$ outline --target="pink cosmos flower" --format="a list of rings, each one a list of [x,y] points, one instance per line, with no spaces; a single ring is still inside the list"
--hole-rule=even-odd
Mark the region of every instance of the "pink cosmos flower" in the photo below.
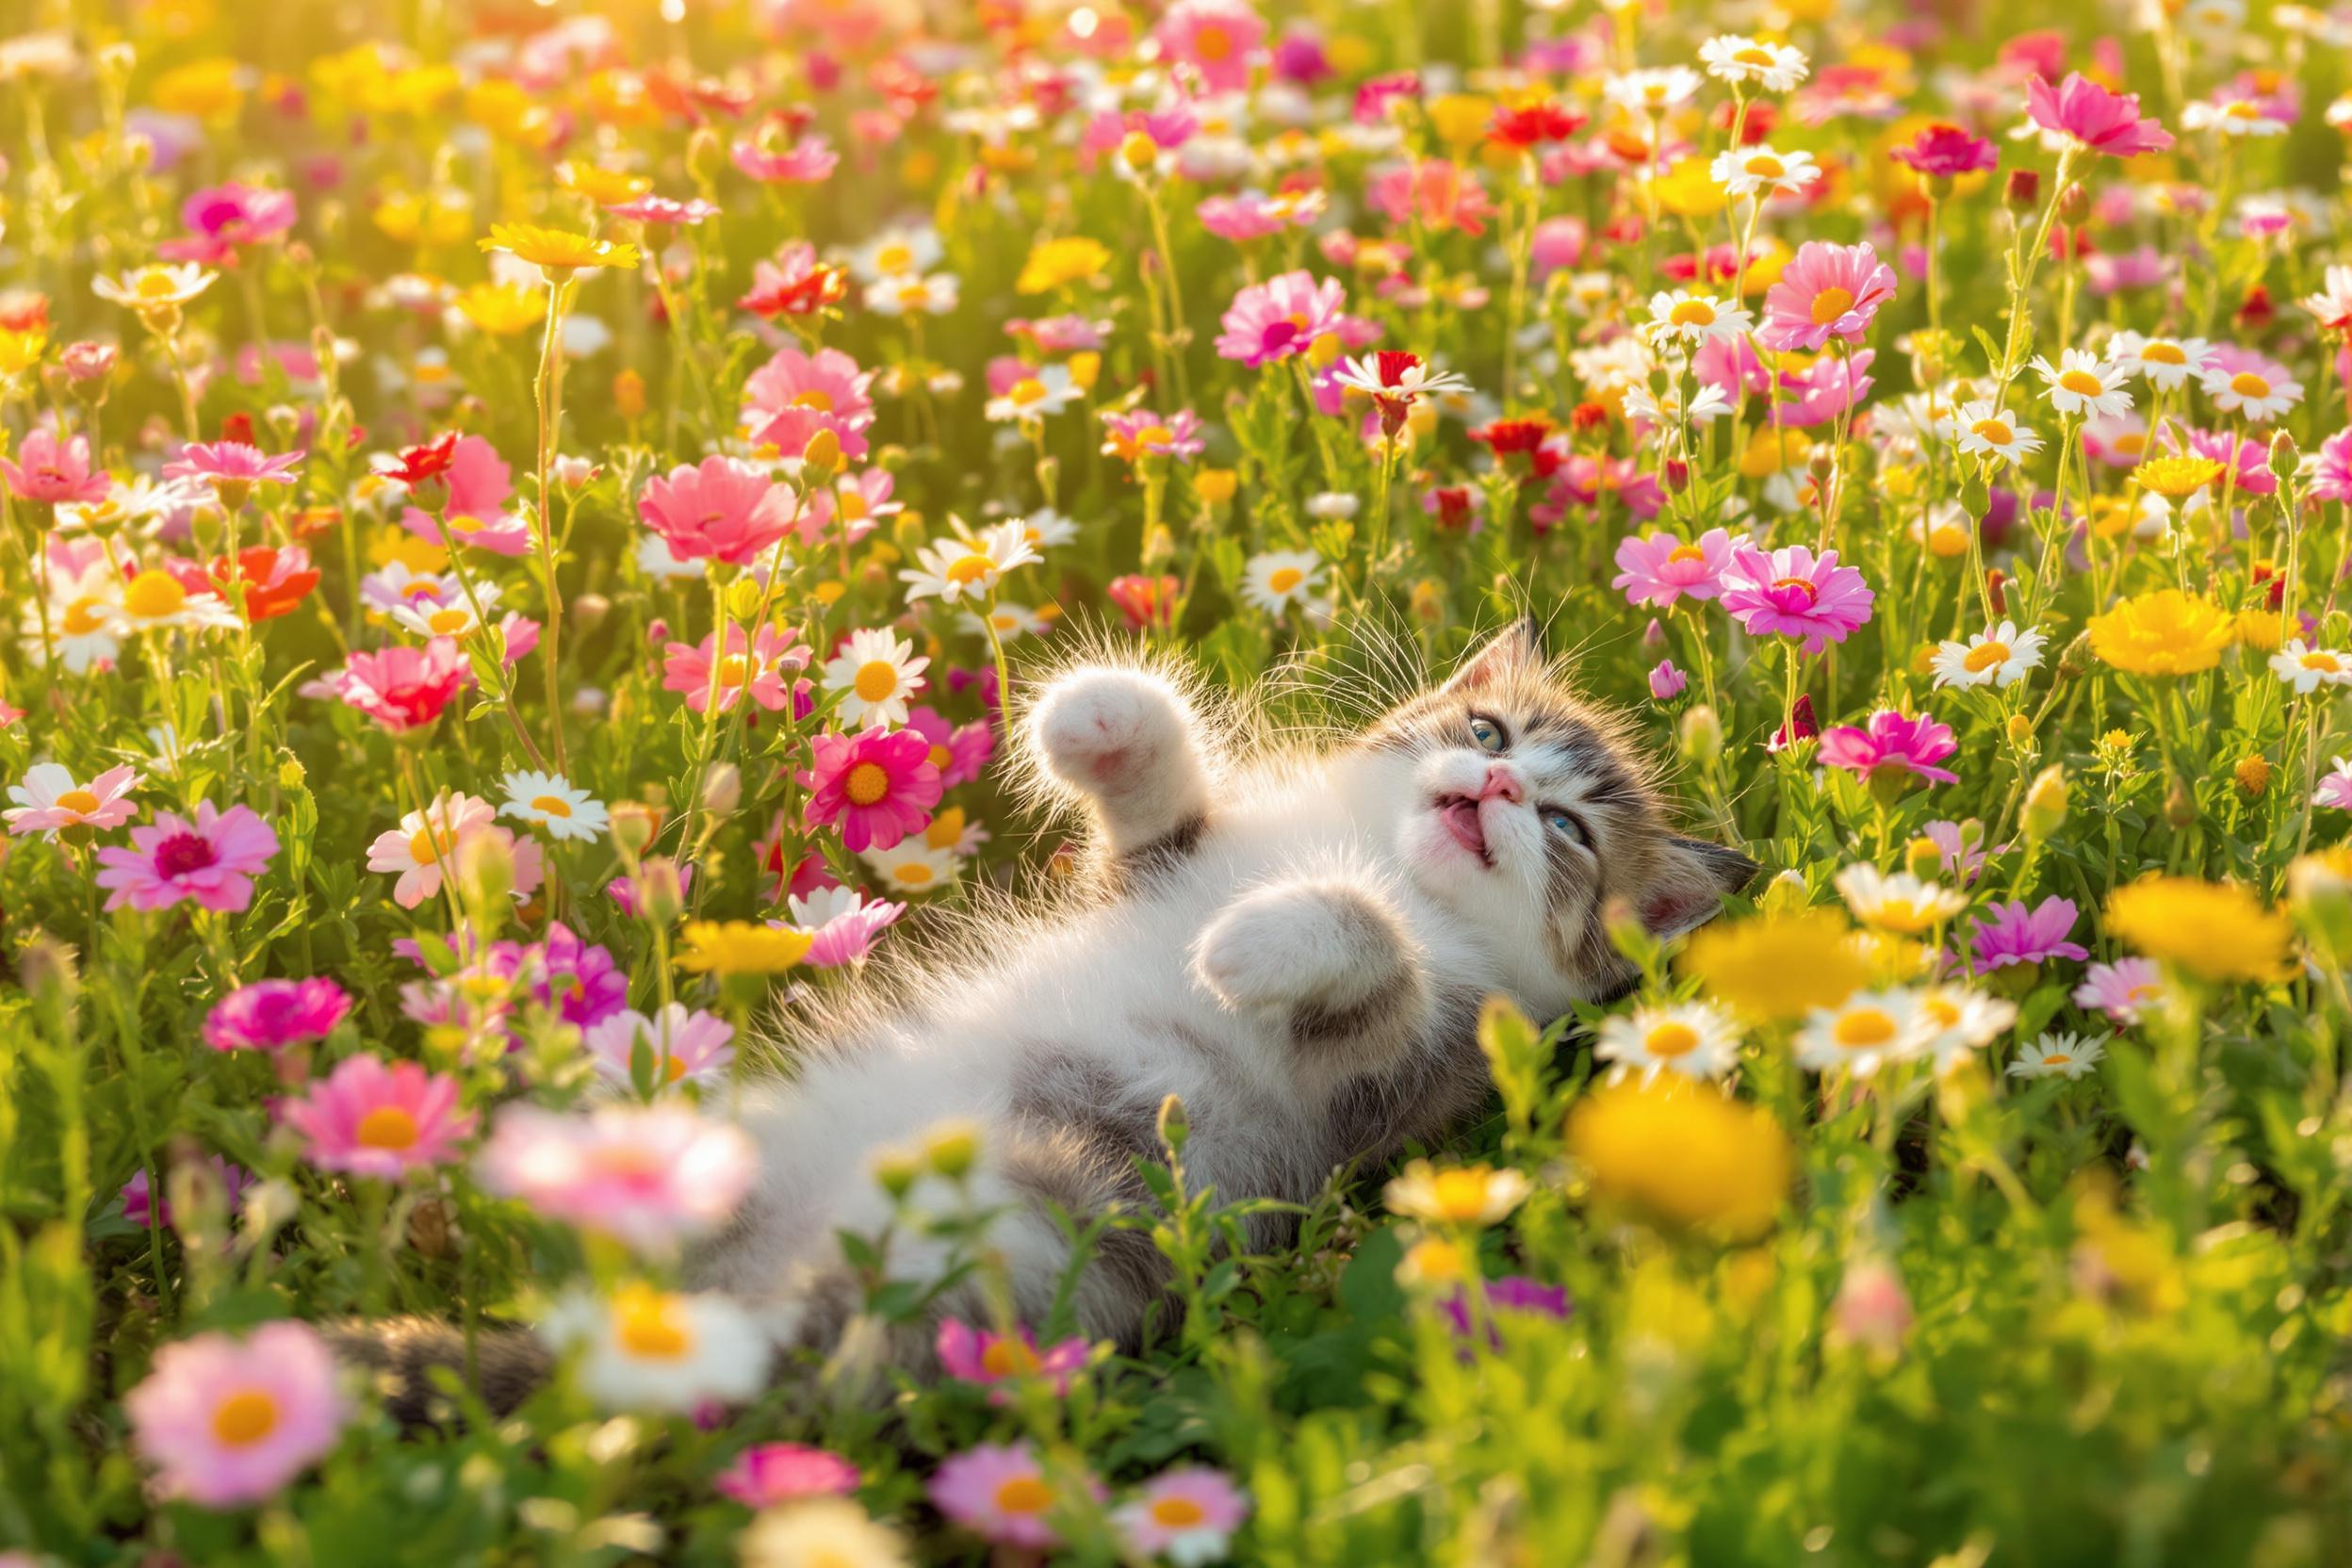
[[[711,454],[697,465],[679,465],[665,477],[648,478],[638,501],[641,518],[665,541],[673,557],[680,562],[710,558],[743,566],[761,556],[786,535],[793,523],[794,493],[776,483],[761,468],[730,457]]]
[[[1184,458],[1196,456],[1205,450],[1205,442],[1200,437],[1200,420],[1189,408],[1163,416],[1146,408],[1121,412],[1105,412],[1102,416],[1107,433],[1102,451],[1134,462],[1147,455]]]
[[[336,696],[396,735],[431,725],[469,678],[469,668],[453,639],[435,636],[419,648],[398,645],[374,653],[352,651],[342,670],[327,677],[327,684]]]
[[[1643,471],[1634,458],[1580,452],[1567,458],[1552,472],[1545,500],[1530,508],[1530,519],[1544,530],[1561,520],[1570,506],[1598,512],[1606,505],[1619,508],[1637,520],[1648,521],[1663,508],[1664,495],[1654,473]]]
[[[2330,771],[2319,780],[2311,800],[2313,806],[2352,811],[2352,759],[2337,758],[2332,760]]]
[[[1752,635],[1784,635],[1803,638],[1806,655],[1818,654],[1826,644],[1840,641],[1870,619],[1874,597],[1858,569],[1838,564],[1836,550],[1825,551],[1817,559],[1808,547],[1797,545],[1768,552],[1740,546],[1721,582],[1723,607]]]
[[[1057,1545],[1061,1538],[1047,1517],[1064,1504],[1027,1443],[1005,1446],[981,1444],[942,1462],[927,1486],[932,1503],[952,1521],[991,1542],[1043,1550]],[[1086,1485],[1099,1497],[1101,1486],[1089,1478]]]
[[[891,500],[895,478],[887,468],[870,467],[852,475],[842,475],[831,485],[814,489],[801,508],[793,524],[794,536],[802,546],[814,547],[834,540],[837,520],[847,543],[854,546],[874,531],[882,519],[904,511],[903,503]]]
[[[2011,964],[2031,965],[2057,956],[2078,960],[2088,957],[2086,948],[2066,939],[2079,915],[2075,903],[2053,895],[2030,911],[2022,901],[1993,902],[1972,923],[1969,946],[1974,956],[1974,972],[1981,975]]]
[[[2118,1025],[2137,1024],[2145,1009],[2157,1004],[2163,994],[2161,967],[2152,959],[2130,956],[2112,963],[2093,963],[2085,970],[2084,978],[2072,993],[2072,1001],[2080,1007],[2100,1011]]]
[[[1890,155],[1897,162],[1931,177],[1951,178],[1964,173],[1991,171],[1998,166],[1999,155],[1993,142],[1955,125],[1939,122],[1922,128],[1911,141],[1894,150]]]
[[[616,1237],[643,1253],[667,1254],[682,1242],[714,1232],[733,1215],[758,1172],[758,1154],[749,1138],[733,1124],[705,1118],[674,1099],[650,1106],[606,1103],[582,1116],[564,1115],[524,1102],[511,1103],[499,1112],[476,1165],[485,1189],[520,1200],[541,1217]]]
[[[1896,274],[1867,242],[1851,246],[1810,240],[1801,247],[1765,298],[1766,318],[1756,335],[1766,347],[1784,352],[1819,351],[1833,337],[1858,344],[1882,305],[1895,294]]]
[[[856,1464],[825,1449],[781,1442],[756,1445],[744,1450],[731,1466],[713,1479],[719,1493],[754,1509],[765,1509],[801,1497],[846,1494],[857,1490],[860,1476]]]
[[[2328,436],[2317,449],[2310,493],[2321,500],[2352,501],[2352,429]]]
[[[717,658],[716,685],[719,711],[729,712],[746,694],[761,708],[772,711],[784,709],[793,696],[785,678],[807,666],[807,651],[795,647],[797,630],[764,624],[747,644],[741,627],[729,622],[725,629],[725,654]],[[717,633],[703,639],[699,645],[667,644],[664,650],[664,690],[684,694],[689,709],[699,715],[710,706],[713,686],[713,659],[719,652]]]
[[[813,766],[798,777],[810,792],[803,818],[810,826],[839,825],[845,845],[852,853],[894,847],[908,834],[921,831],[943,793],[939,769],[930,760],[930,743],[918,732],[866,730],[854,735],[820,734],[812,742]]]
[[[1611,585],[1625,591],[1630,603],[1670,607],[1683,595],[1701,601],[1713,600],[1722,591],[1721,580],[1734,554],[1729,533],[1720,528],[1708,530],[1694,545],[1662,531],[1642,537],[1627,536],[1618,546],[1614,559],[1620,569]]]
[[[720,212],[719,206],[698,198],[682,201],[649,193],[628,202],[612,205],[607,210],[616,217],[650,225],[697,225]]]
[[[210,483],[218,494],[242,493],[259,483],[290,483],[303,458],[300,452],[270,455],[245,442],[227,440],[211,443],[190,443],[182,447],[177,457],[162,466],[162,478],[198,480]]]
[[[120,765],[96,775],[86,787],[76,783],[70,770],[57,763],[41,763],[27,769],[21,785],[8,787],[8,795],[17,806],[0,813],[11,835],[44,833],[53,837],[60,831],[79,827],[107,829],[122,825],[135,815],[138,808],[129,796],[141,781],[136,770]]]
[[[1984,842],[1984,829],[1981,822],[1971,819],[1964,823],[1943,820],[1932,821],[1921,826],[1920,835],[1934,844],[1939,852],[1939,870],[1945,875],[1957,877],[1963,884],[1973,884],[1988,858]]]
[[[814,968],[830,968],[862,960],[870,954],[875,937],[904,915],[906,905],[887,901],[869,901],[854,890],[833,887],[789,894],[790,925],[811,934],[814,939],[803,960]]]
[[[1011,1336],[979,1329],[952,1317],[942,1320],[934,1347],[942,1371],[950,1377],[976,1384],[993,1385],[1036,1379],[1048,1380],[1056,1397],[1066,1395],[1072,1381],[1087,1364],[1091,1348],[1085,1339],[1074,1336],[1040,1352],[1033,1334],[1024,1326]],[[991,1395],[991,1403],[1008,1403],[1007,1390],[998,1387]]]
[[[446,877],[454,872],[459,845],[477,833],[494,830],[496,808],[487,800],[461,792],[437,796],[429,808],[404,813],[398,827],[380,834],[368,846],[368,871],[400,874],[394,889],[394,900],[401,908],[413,908],[438,893]]]
[[[2137,94],[2117,94],[2071,72],[2055,90],[2039,74],[2028,85],[2028,112],[2033,122],[2044,130],[2068,138],[2090,151],[2125,158],[2170,149],[2174,139],[2154,118],[2141,118]]]
[[[1219,356],[1254,368],[1306,351],[1317,338],[1338,329],[1345,302],[1345,286],[1336,279],[1316,280],[1305,270],[1296,270],[1240,289],[1220,320],[1224,330],[1215,344]]]
[[[351,1412],[340,1390],[341,1369],[321,1337],[305,1323],[280,1321],[264,1324],[242,1341],[223,1332],[205,1333],[160,1348],[146,1378],[123,1398],[135,1447],[157,1471],[162,1490],[210,1509],[235,1508],[267,1499],[335,1446]]]
[[[633,1058],[641,1037],[652,1065],[652,1083],[657,1086],[689,1080],[703,1085],[725,1083],[734,1059],[732,1026],[713,1013],[692,1009],[673,1001],[651,1017],[625,1007],[587,1029],[582,1039],[600,1075],[626,1089],[634,1086]]]
[[[38,427],[25,435],[15,462],[0,457],[0,478],[5,478],[9,492],[20,499],[52,503],[90,504],[104,501],[111,492],[113,481],[105,471],[92,469],[89,438],[78,434],[62,441],[47,427]]]
[[[239,804],[221,813],[207,800],[199,804],[193,822],[169,812],[158,812],[153,825],[132,828],[132,846],[101,848],[97,884],[113,890],[105,906],[109,910],[125,906],[155,911],[190,900],[214,912],[241,912],[251,905],[253,877],[263,872],[281,845],[278,837],[258,815]]]
[[[868,390],[874,372],[860,370],[853,358],[837,349],[823,349],[812,355],[787,345],[749,378],[744,386],[743,416],[755,445],[772,446],[786,456],[798,457],[819,429],[832,430],[846,458],[864,459],[870,448],[865,433],[876,416]]]
[[[281,1106],[282,1120],[306,1138],[305,1157],[319,1168],[389,1180],[450,1160],[476,1126],[477,1117],[457,1111],[459,1086],[454,1077],[433,1073],[414,1060],[386,1063],[377,1055],[363,1054],[343,1060],[326,1078],[314,1082],[307,1096]]]
[[[2276,494],[2278,482],[2268,465],[2268,443],[2234,433],[2209,432],[2184,426],[2169,418],[2164,423],[2164,436],[2168,449],[2235,466],[2237,473],[2233,482],[2224,476],[2222,483],[2208,487],[2215,501],[2225,487],[2237,497],[2265,497]]]
[[[1924,714],[1913,715],[1884,708],[1871,714],[1865,727],[1840,726],[1821,735],[1819,758],[1823,764],[1852,771],[1870,782],[1882,772],[1913,775],[1933,782],[1956,783],[1956,774],[1934,764],[1957,750],[1952,728]]]
[[[482,961],[480,972],[494,978],[519,983],[531,999],[584,1032],[626,1006],[629,980],[606,947],[583,940],[561,921],[550,921],[543,939],[528,945],[506,939],[493,944]]]
[[[1162,17],[1152,35],[1163,58],[1192,67],[1213,93],[1236,92],[1249,88],[1250,65],[1266,36],[1266,24],[1254,8],[1241,0],[1179,0]]]
[[[296,220],[296,204],[290,192],[232,182],[194,191],[182,204],[181,218],[189,234],[158,246],[158,254],[170,261],[193,261],[217,268],[234,261],[238,247],[278,237],[289,231]]]
[[[413,504],[402,511],[401,524],[409,532],[437,545],[462,545],[513,559],[529,553],[532,544],[529,517],[506,509],[513,493],[510,469],[490,441],[479,435],[468,434],[458,437],[448,467],[438,477],[447,491],[438,521],[425,510]]]
[[[989,725],[979,720],[957,727],[931,707],[920,706],[911,709],[906,728],[922,735],[930,744],[930,760],[940,771],[942,787],[951,789],[978,777],[994,747],[994,733]]]
[[[1371,204],[1399,227],[1415,222],[1432,234],[1456,229],[1473,237],[1484,234],[1486,221],[1496,210],[1476,172],[1441,158],[1392,165],[1373,176],[1366,195]]]
[[[730,147],[730,160],[747,176],[765,183],[815,184],[826,180],[835,171],[841,159],[825,136],[811,135],[780,151],[768,150],[754,140],[739,139]]]
[[[1307,203],[1280,204],[1251,192],[1230,196],[1214,196],[1200,202],[1195,212],[1205,231],[1237,244],[1266,238],[1288,228],[1310,226],[1317,214],[1315,206]]]
[[[1132,1500],[1116,1509],[1111,1516],[1123,1540],[1140,1557],[1182,1564],[1210,1563],[1226,1558],[1230,1538],[1249,1517],[1250,1500],[1222,1471],[1202,1465],[1170,1468],[1145,1484]]]
[[[1649,672],[1648,688],[1653,698],[1660,703],[1668,701],[1680,694],[1688,686],[1688,676],[1669,659],[1662,661]]]
[[[268,979],[240,987],[214,1004],[204,1021],[201,1034],[207,1044],[219,1052],[244,1049],[271,1052],[325,1038],[349,1013],[353,1001],[335,980],[323,976],[298,980]]]

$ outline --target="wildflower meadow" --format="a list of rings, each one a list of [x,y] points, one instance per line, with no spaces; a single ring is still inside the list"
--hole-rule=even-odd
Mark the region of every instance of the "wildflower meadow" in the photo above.
[[[2249,0],[419,0],[400,5],[25,0],[0,17],[0,1565],[41,1564],[2335,1564],[2352,1561],[2352,1117],[2342,1056],[2352,1012],[2352,8]],[[761,1199],[743,1086],[798,1069],[776,1024],[1075,874],[1069,832],[1016,764],[1042,678],[1081,655],[1148,659],[1259,710],[1277,744],[1338,743],[1525,617],[1655,768],[1682,829],[1760,864],[1709,924],[1663,939],[1622,907],[1608,931],[1642,980],[1551,1020],[1491,1001],[1477,1025],[1494,1089],[1470,1125],[1382,1168],[1338,1168],[1267,1247],[1264,1200],[1187,1174],[1188,1106],[1163,1103],[1137,1202],[1073,1228],[1077,1265],[1118,1245],[1169,1282],[1142,1345],[1089,1340],[1073,1314],[947,1315],[916,1364],[858,1365],[857,1345],[933,1321],[895,1258],[916,1244],[983,1282],[999,1269],[972,1126],[944,1123],[873,1163],[884,1229],[839,1236],[855,1296],[838,1350],[788,1349],[758,1309],[686,1278]],[[344,1350],[351,1328],[402,1319],[463,1336],[428,1413]],[[545,1383],[497,1400],[483,1350],[524,1327],[552,1358]]]

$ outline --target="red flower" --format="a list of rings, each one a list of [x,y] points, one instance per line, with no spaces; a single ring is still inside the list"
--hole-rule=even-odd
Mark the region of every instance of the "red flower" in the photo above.
[[[1179,606],[1180,580],[1174,576],[1148,577],[1132,573],[1116,579],[1107,585],[1106,595],[1123,611],[1131,629],[1167,629],[1172,627]]]
[[[221,421],[220,439],[224,442],[235,442],[255,446],[253,422],[249,413],[240,411],[230,414]]]
[[[458,433],[450,432],[421,445],[409,447],[400,453],[396,465],[385,471],[387,476],[413,489],[421,482],[443,478],[449,472],[455,458],[460,438]]]
[[[1524,151],[1544,144],[1565,140],[1588,123],[1588,116],[1555,101],[1546,100],[1515,108],[1498,109],[1488,139],[1496,144]]]
[[[215,556],[207,567],[188,560],[168,560],[165,567],[189,594],[220,594],[233,603],[240,589],[244,595],[246,616],[252,623],[280,617],[293,611],[319,581],[320,573],[311,566],[307,550],[297,545],[284,548],[254,547],[240,551],[234,565],[225,556]]]

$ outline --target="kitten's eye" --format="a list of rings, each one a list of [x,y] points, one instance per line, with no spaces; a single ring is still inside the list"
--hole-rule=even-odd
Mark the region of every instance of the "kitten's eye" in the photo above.
[[[1592,847],[1591,837],[1580,819],[1566,809],[1555,807],[1543,808],[1543,818],[1547,827],[1565,834],[1589,850]]]
[[[1499,753],[1508,745],[1508,736],[1500,725],[1483,715],[1473,715],[1468,724],[1474,740],[1480,747],[1490,753]]]

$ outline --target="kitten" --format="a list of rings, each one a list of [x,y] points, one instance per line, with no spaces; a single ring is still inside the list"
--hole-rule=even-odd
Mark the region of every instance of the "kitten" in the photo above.
[[[1165,1096],[1179,1095],[1188,1114],[1187,1175],[1224,1197],[1311,1200],[1337,1167],[1385,1162],[1409,1141],[1434,1142],[1482,1104],[1489,1085],[1474,1025],[1484,999],[1499,991],[1538,1020],[1624,991],[1637,976],[1606,937],[1603,909],[1619,900],[1661,937],[1697,926],[1756,870],[1740,853],[1677,836],[1617,721],[1575,699],[1524,622],[1491,640],[1448,678],[1329,750],[1250,746],[1162,672],[1114,663],[1080,665],[1049,684],[1027,717],[1022,750],[1039,788],[1084,805],[1093,838],[1075,903],[1037,914],[969,921],[936,965],[900,960],[795,1021],[781,1045],[795,1072],[749,1090],[744,1122],[761,1150],[760,1181],[732,1225],[690,1260],[692,1282],[756,1304],[780,1342],[834,1350],[859,1318],[861,1296],[839,1251],[837,1232],[879,1233],[890,1211],[872,1160],[952,1118],[973,1125],[982,1153],[973,1190],[1001,1212],[988,1239],[1003,1253],[1020,1318],[1042,1321],[1070,1259],[1054,1206],[1081,1220],[1147,1197],[1135,1162],[1162,1157],[1154,1122]],[[1083,1333],[1135,1348],[1166,1282],[1162,1257],[1141,1231],[1104,1230],[1078,1282],[1075,1310]],[[905,1326],[863,1352],[927,1370],[930,1332]],[[986,1318],[968,1283],[941,1295],[934,1313]],[[1253,1217],[1251,1245],[1281,1246],[1296,1220]],[[893,1273],[942,1266],[945,1258],[907,1257],[901,1240],[892,1251]],[[413,1359],[379,1348],[378,1365]]]

